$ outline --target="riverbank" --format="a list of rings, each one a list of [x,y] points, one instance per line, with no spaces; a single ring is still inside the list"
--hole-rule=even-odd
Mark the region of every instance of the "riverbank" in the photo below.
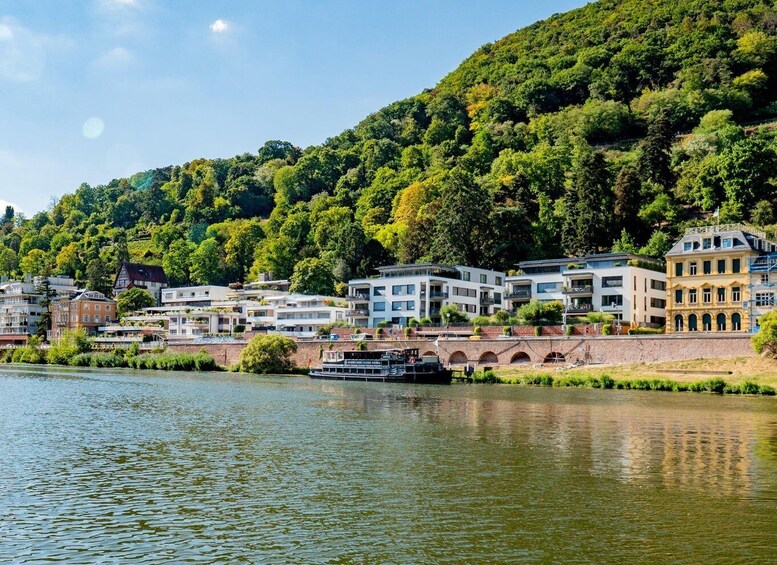
[[[570,368],[556,367],[496,368],[492,370],[475,374],[471,380],[461,379],[465,382],[476,382],[536,386],[577,387],[685,392],[709,392],[727,394],[757,394],[774,397],[777,387],[777,361],[771,359],[743,357],[730,359],[704,359],[647,364],[613,365],[593,365]]]

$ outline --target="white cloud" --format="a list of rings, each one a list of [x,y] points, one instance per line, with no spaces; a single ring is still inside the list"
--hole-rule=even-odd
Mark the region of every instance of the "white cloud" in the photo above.
[[[114,47],[114,48],[104,53],[93,61],[93,66],[98,69],[103,70],[110,71],[128,67],[135,63],[136,59],[132,52],[123,47]]]
[[[35,34],[18,23],[14,18],[4,17],[0,21],[0,77],[15,82],[29,82],[38,79],[42,74],[45,64],[44,38]]]
[[[231,28],[228,22],[222,19],[216,19],[209,27],[212,33],[219,34],[226,33]]]

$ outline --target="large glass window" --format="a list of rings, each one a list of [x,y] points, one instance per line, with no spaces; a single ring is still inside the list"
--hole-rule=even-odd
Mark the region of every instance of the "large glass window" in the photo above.
[[[381,312],[385,311],[386,307],[386,306],[385,302],[376,302],[373,306],[373,310],[377,312]]]
[[[655,298],[651,298],[650,303],[651,307],[656,308],[660,308],[662,309],[666,307],[666,300],[662,299]]]
[[[623,306],[623,295],[603,295],[601,299],[601,304],[603,308],[614,306]]]
[[[373,295],[376,296],[384,296],[385,294],[386,287],[384,286],[377,286],[373,288]]]
[[[462,280],[465,281],[470,281],[471,279],[470,280],[471,275],[469,271],[462,271]]]
[[[666,289],[666,284],[664,281],[654,280],[656,279],[651,279],[651,284],[650,282],[651,289],[656,290],[665,291]]]
[[[496,276],[495,279],[495,285],[497,286],[501,286],[502,284],[502,277],[498,276]]]
[[[487,275],[485,274],[481,274],[480,277],[480,283],[482,284],[486,284],[487,282]]]
[[[610,277],[603,277],[602,282],[602,286],[606,288],[611,287],[623,287],[623,276],[612,276]]]
[[[550,283],[537,283],[537,293],[546,293],[555,292],[559,291],[559,287],[560,283],[548,282]]]

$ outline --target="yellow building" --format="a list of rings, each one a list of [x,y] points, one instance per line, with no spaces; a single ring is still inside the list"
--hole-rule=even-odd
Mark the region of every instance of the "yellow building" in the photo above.
[[[72,330],[85,329],[88,334],[93,335],[98,332],[99,327],[108,325],[111,321],[117,319],[116,301],[108,298],[100,292],[87,290],[74,291],[70,296],[61,297],[51,302],[50,309],[52,316],[51,340],[59,340],[66,330]]]
[[[696,227],[687,229],[684,236],[672,248],[666,256],[667,274],[667,333],[706,332],[748,332],[757,322],[757,313],[750,295],[756,274],[751,272],[751,266],[759,264],[762,257],[777,250],[777,244],[768,240],[765,233],[749,226],[738,224]],[[757,273],[759,283],[762,275]]]

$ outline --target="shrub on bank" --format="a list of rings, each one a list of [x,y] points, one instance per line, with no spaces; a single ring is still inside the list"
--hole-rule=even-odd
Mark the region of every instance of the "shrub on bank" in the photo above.
[[[294,364],[291,357],[297,350],[297,343],[292,339],[278,335],[255,336],[243,350],[240,357],[240,363],[242,371],[263,374],[278,374],[289,373],[294,370]]]
[[[115,353],[101,352],[91,352],[78,354],[69,359],[68,364],[72,366],[103,368],[116,368],[127,367],[127,362],[124,356]]]
[[[132,357],[127,360],[127,366],[134,369],[184,371],[214,371],[220,369],[213,357],[206,353],[201,352],[196,354],[184,353],[163,353],[159,354],[151,353],[143,354]]]

